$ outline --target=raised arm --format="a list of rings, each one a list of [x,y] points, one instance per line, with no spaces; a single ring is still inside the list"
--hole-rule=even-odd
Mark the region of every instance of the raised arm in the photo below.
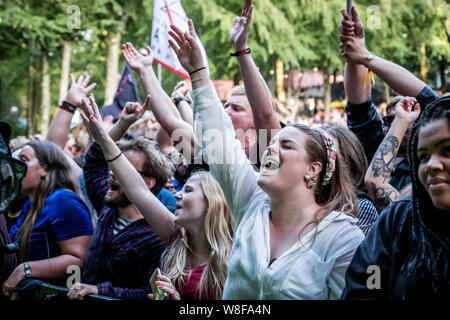
[[[179,99],[179,101],[175,101],[174,103],[177,108],[181,118],[192,126],[193,126],[193,111],[191,105],[187,100],[189,100],[187,97],[190,91],[186,81],[181,81],[176,85],[172,94],[171,93],[171,98],[176,100]]]
[[[420,115],[420,106],[414,98],[407,97],[401,100],[396,107],[396,116],[389,131],[383,141],[380,145],[373,158],[365,176],[365,182],[367,189],[377,205],[379,210],[381,211],[399,198],[399,192],[393,186],[388,183],[392,172],[399,147],[409,127]]]
[[[344,72],[344,85],[347,97],[347,104],[345,109],[347,116],[347,126],[358,138],[363,146],[367,159],[370,161],[384,138],[386,133],[379,115],[375,106],[370,98],[372,85],[370,79],[366,79],[368,68],[363,65],[355,63],[347,59]],[[342,10],[342,19],[340,27],[340,34],[341,42],[340,47],[342,56],[344,49],[344,37],[349,36],[356,37],[360,42],[365,42],[364,27],[354,6],[352,12],[353,21],[352,22],[346,10]]]
[[[364,80],[368,71],[367,67],[363,65],[354,63],[346,60],[344,74],[344,84],[348,102],[352,104],[360,104],[365,102],[370,98],[372,85],[370,79],[366,80],[366,84],[364,87]],[[346,10],[345,9],[341,11],[343,17],[341,23],[341,41],[343,41],[343,36],[353,36],[363,43],[365,42],[364,26],[354,6],[352,8],[352,14],[353,22],[350,18]],[[342,42],[340,45],[341,50],[343,50],[344,45]]]
[[[127,102],[121,114],[119,119],[108,132],[110,136],[113,141],[117,141],[121,139],[121,138],[126,132],[133,123],[140,119],[145,112],[149,107],[151,99],[151,95],[147,95],[146,99],[142,107],[136,102]]]
[[[370,52],[366,49],[365,44],[358,40],[355,36],[343,35],[342,40],[344,45],[342,52],[343,56],[350,62],[363,65],[371,70],[379,77],[390,87],[400,95],[414,97],[418,96],[426,86],[424,82],[416,77],[410,72],[401,66],[377,56],[370,57]]]
[[[236,221],[235,227],[238,225],[243,215],[243,209],[246,205],[257,188],[257,177],[239,142],[235,137],[234,129],[231,120],[226,113],[209,78],[200,50],[192,21],[188,20],[189,32],[184,33],[173,25],[169,33],[173,39],[169,41],[181,64],[191,75],[191,79],[193,90],[191,94],[194,106],[194,126],[199,129],[196,133],[200,135],[199,139],[202,143],[204,153],[212,175],[219,182]]]
[[[168,96],[164,91],[160,85],[153,70],[152,65],[153,58],[149,47],[147,47],[148,55],[144,57],[135,49],[131,43],[126,43],[123,47],[122,51],[125,59],[132,69],[139,73],[144,90],[147,94],[151,94],[151,108],[157,120],[172,139],[176,143],[181,141],[180,137],[183,137],[182,146],[183,150],[185,150],[184,154],[190,154],[192,159],[199,150],[193,130],[189,124],[182,120],[178,111]]]
[[[64,149],[69,131],[72,118],[76,108],[81,106],[81,101],[95,88],[96,84],[95,82],[88,86],[90,79],[90,75],[85,78],[82,74],[76,82],[72,73],[71,76],[71,86],[65,99],[63,99],[74,107],[68,110],[60,107],[56,115],[50,125],[47,135],[47,139]]]
[[[272,138],[272,134],[281,129],[279,121],[274,109],[274,105],[270,91],[267,86],[265,81],[258,69],[251,55],[249,54],[244,54],[237,57],[238,62],[244,84],[246,94],[252,110],[254,125],[257,134],[259,149],[258,155],[260,159],[268,144]],[[252,0],[245,0],[241,16],[235,18],[232,30],[230,32],[230,39],[236,52],[244,50],[248,48],[247,43],[251,24],[253,7]],[[261,129],[267,130],[267,141],[259,141],[259,133]]]
[[[99,112],[93,96],[88,99],[84,99],[82,105],[84,113],[82,116],[84,122],[90,134],[100,146],[106,159],[116,159],[108,163],[110,167],[129,200],[137,207],[144,217],[161,239],[167,243],[174,230],[174,222],[175,216],[151,193],[142,177],[126,158],[108,134],[103,126]]]

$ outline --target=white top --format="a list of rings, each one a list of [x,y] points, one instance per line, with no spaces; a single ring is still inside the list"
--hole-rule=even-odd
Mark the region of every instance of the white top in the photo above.
[[[211,84],[197,89],[191,93],[194,101],[194,116],[197,136],[202,143],[207,161],[213,176],[220,184],[235,218],[235,226],[232,251],[228,267],[228,272],[222,299],[339,299],[345,285],[345,273],[356,249],[364,237],[363,232],[355,225],[358,220],[334,210],[311,231],[279,257],[269,266],[270,255],[269,226],[270,198],[257,184],[258,173],[254,171],[239,142],[235,138],[232,124]]]

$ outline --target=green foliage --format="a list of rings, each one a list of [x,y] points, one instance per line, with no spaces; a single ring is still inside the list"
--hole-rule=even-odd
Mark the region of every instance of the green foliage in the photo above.
[[[27,102],[27,91],[29,87],[29,67],[33,58],[40,59],[43,54],[48,54],[51,68],[51,102],[54,109],[58,102],[63,42],[70,41],[72,45],[71,70],[76,76],[88,72],[97,84],[95,94],[98,101],[103,101],[105,84],[106,64],[110,33],[121,32],[122,42],[131,41],[138,48],[144,48],[150,41],[153,11],[153,0],[0,0],[0,103],[0,118],[18,119],[9,115],[10,106],[18,106],[20,115],[25,117]],[[339,23],[341,19],[340,10],[345,7],[345,0],[255,0],[252,25],[249,42],[256,63],[265,78],[270,78],[269,71],[274,69],[276,59],[281,59],[286,69],[293,68],[304,70],[316,67],[328,73],[343,69],[343,62],[339,50]],[[402,65],[414,72],[419,71],[421,57],[420,48],[423,42],[427,46],[426,59],[430,72],[435,72],[449,63],[450,47],[440,20],[449,16],[449,4],[444,0],[361,0],[354,2],[366,27],[366,43],[369,49],[377,54]],[[188,16],[193,19],[198,33],[206,49],[212,78],[240,80],[240,74],[236,59],[230,58],[229,54],[233,49],[229,39],[229,34],[234,18],[241,13],[243,0],[180,0]],[[71,4],[80,7],[81,24],[79,29],[70,29],[67,22],[71,15],[67,10]],[[181,78],[163,68],[162,86],[169,93]],[[373,8],[379,8],[380,29],[371,29],[366,25],[374,17]],[[23,126],[18,122],[13,124],[19,132]],[[125,30],[120,29],[122,19],[126,20]],[[120,56],[120,70],[124,61]]]

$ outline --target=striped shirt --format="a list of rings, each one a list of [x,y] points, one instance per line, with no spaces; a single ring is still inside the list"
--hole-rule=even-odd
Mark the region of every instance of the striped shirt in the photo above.
[[[379,217],[379,213],[372,201],[364,197],[358,196],[357,202],[358,208],[358,222],[355,224],[364,232],[362,233],[367,234],[367,233],[373,224]]]
[[[113,234],[115,235],[121,231],[133,222],[133,220],[131,220],[125,219],[119,216],[118,215],[114,223],[113,230]]]

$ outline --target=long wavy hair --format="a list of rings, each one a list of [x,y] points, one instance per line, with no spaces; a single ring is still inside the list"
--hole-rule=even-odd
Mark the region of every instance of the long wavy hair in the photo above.
[[[297,123],[288,125],[300,130],[308,136],[304,147],[309,156],[311,162],[318,162],[322,163],[322,170],[320,173],[320,177],[315,190],[315,197],[316,203],[323,207],[323,211],[328,213],[335,210],[353,217],[357,217],[357,200],[355,188],[349,173],[348,169],[339,152],[337,152],[335,166],[335,171],[330,181],[327,185],[323,186],[322,183],[325,176],[327,165],[327,153],[325,143],[318,132],[302,124]]]
[[[450,131],[450,97],[445,97],[436,101],[424,109],[420,117],[413,126],[409,142],[407,155],[411,168],[412,198],[412,209],[410,214],[406,218],[401,226],[402,233],[408,238],[405,244],[407,251],[401,271],[414,276],[424,277],[423,281],[430,283],[434,291],[433,293],[436,297],[441,296],[448,288],[449,275],[450,241],[448,229],[448,223],[450,220],[447,213],[441,211],[434,206],[431,198],[420,181],[418,176],[418,172],[420,161],[417,154],[419,132],[421,127],[434,121],[441,120],[446,120]],[[439,223],[435,220],[439,217],[443,218],[447,217],[447,223]],[[425,279],[425,277],[429,277],[432,279]]]
[[[338,149],[345,164],[345,166],[349,168],[348,172],[355,188],[360,191],[366,191],[364,180],[368,167],[368,162],[362,145],[356,135],[346,127],[338,126],[332,126],[331,125],[320,127],[324,130],[338,141],[339,147]]]
[[[204,226],[207,239],[210,249],[209,258],[201,278],[196,294],[197,298],[206,297],[211,300],[217,300],[221,299],[224,285],[226,279],[228,262],[232,245],[234,219],[228,205],[220,186],[210,173],[206,172],[199,172],[192,174],[199,177],[202,190],[208,202],[208,209],[206,213]],[[190,276],[189,267],[189,263],[193,254],[189,233],[183,227],[182,232],[182,237],[177,239],[169,245],[162,255],[162,269],[165,275],[174,283],[179,287],[185,285],[184,278]]]
[[[44,207],[46,199],[57,189],[65,189],[73,192],[79,195],[81,194],[79,184],[76,179],[71,173],[69,163],[60,147],[53,143],[48,141],[30,141],[23,146],[29,145],[34,151],[40,165],[47,167],[47,174],[40,182],[31,199],[31,204],[26,217],[19,229],[16,238],[20,244],[19,260],[23,262],[28,251],[30,238],[34,227]]]

